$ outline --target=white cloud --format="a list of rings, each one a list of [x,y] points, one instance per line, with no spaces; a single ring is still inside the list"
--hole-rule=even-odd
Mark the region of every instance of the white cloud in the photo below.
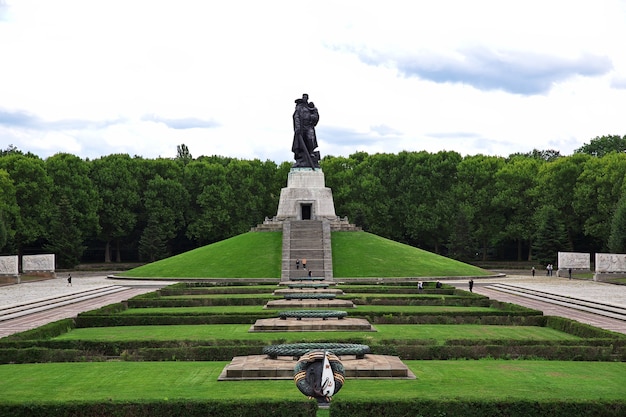
[[[92,158],[112,153],[126,152],[147,157],[176,156],[176,146],[185,142],[194,156],[215,154],[243,158],[290,160],[292,101],[306,91],[320,110],[319,138],[321,154],[346,155],[357,151],[380,152],[456,150],[462,154],[487,153],[500,155],[556,147],[565,155],[598,135],[625,134],[621,111],[626,101],[625,5],[621,0],[500,2],[495,0],[420,2],[393,1],[321,1],[306,4],[289,1],[174,2],[113,0],[105,2],[23,0],[0,3],[0,54],[9,65],[0,65],[0,147],[12,144],[45,157],[61,150]]]

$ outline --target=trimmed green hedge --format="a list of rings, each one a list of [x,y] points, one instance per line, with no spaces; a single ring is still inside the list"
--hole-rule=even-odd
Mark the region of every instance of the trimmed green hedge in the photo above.
[[[413,416],[417,417],[426,416],[500,417],[562,417],[583,416],[606,417],[620,417],[626,415],[626,401],[596,401],[592,402],[536,401],[519,400],[499,401],[426,400],[404,401],[403,400],[393,401],[370,399],[366,401],[344,401],[338,399],[332,402],[330,416],[335,417],[351,417],[374,416],[397,417]]]
[[[281,299],[281,297],[266,296],[257,298],[164,298],[142,299],[136,297],[127,301],[128,307],[133,308],[162,307],[190,307],[213,306],[227,306],[260,305],[264,305],[269,301]]]
[[[546,326],[557,330],[583,338],[613,338],[626,339],[626,335],[599,328],[573,320],[556,316],[548,316],[548,320]]]
[[[66,333],[75,327],[74,319],[69,318],[46,324],[40,327],[30,330],[10,335],[4,338],[0,339],[0,344],[6,341],[23,340],[34,340],[49,339]]]
[[[108,416],[131,417],[169,417],[174,416],[197,417],[218,416],[241,417],[289,416],[294,417],[315,417],[318,407],[316,401],[250,401],[229,401],[205,402],[190,400],[165,400],[150,402],[101,402],[87,403],[83,402],[42,404],[37,403],[15,404],[0,404],[0,415],[15,417],[101,417]]]
[[[187,315],[164,315],[144,316],[140,315],[134,316],[111,316],[79,315],[76,319],[76,328],[99,327],[132,326],[155,325],[196,325],[219,324],[253,324],[259,319],[275,317],[276,313],[254,313],[248,314],[228,314],[206,315],[199,314]]]
[[[0,363],[65,362],[98,361],[114,358],[131,361],[174,361],[178,360],[229,361],[235,356],[256,355],[262,354],[262,348],[268,344],[261,341],[212,340],[208,341],[124,341],[108,342],[43,340],[45,341],[17,341],[4,344],[0,351]],[[558,341],[466,340],[451,340],[440,346],[434,339],[412,340],[388,340],[373,344],[364,337],[356,337],[344,342],[369,345],[373,354],[398,356],[403,360],[434,360],[491,358],[512,359],[534,359],[604,361],[626,361],[626,348],[623,340],[605,339],[593,339],[577,341]],[[282,344],[284,340],[272,340],[270,344]]]

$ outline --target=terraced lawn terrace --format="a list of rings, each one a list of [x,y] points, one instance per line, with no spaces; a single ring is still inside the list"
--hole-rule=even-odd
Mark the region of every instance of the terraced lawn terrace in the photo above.
[[[441,401],[442,410],[459,402],[478,405],[491,401],[501,401],[507,404],[548,402],[590,404],[616,416],[626,407],[626,337],[561,318],[547,317],[536,311],[492,300],[447,286],[438,290],[429,281],[420,293],[414,284],[339,286],[346,293],[340,297],[355,300],[357,308],[347,309],[349,317],[365,317],[374,324],[376,332],[315,331],[311,332],[249,332],[250,326],[258,317],[276,317],[278,310],[264,309],[264,300],[280,298],[272,293],[278,286],[225,286],[204,282],[174,285],[164,290],[79,315],[75,320],[65,320],[0,340],[0,413],[12,404],[56,404],[62,408],[79,400],[86,403],[105,401],[109,404],[143,401],[168,410],[173,401],[250,404],[251,409],[259,408],[255,401],[279,398],[284,401],[308,402],[289,380],[217,382],[217,378],[233,356],[260,354],[264,346],[286,343],[315,342],[361,343],[370,346],[373,354],[399,356],[417,378],[412,380],[348,379],[328,410],[319,412],[319,416],[350,416],[349,409],[372,401],[390,405],[380,415],[392,415],[390,410],[403,410],[393,402]],[[134,320],[142,321],[143,325],[132,325]]]

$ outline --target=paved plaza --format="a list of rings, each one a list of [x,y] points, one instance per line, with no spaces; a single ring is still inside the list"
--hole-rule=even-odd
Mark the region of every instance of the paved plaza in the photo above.
[[[491,288],[493,284],[502,283],[564,296],[619,306],[626,308],[626,286],[558,277],[511,275],[502,277],[474,279],[474,292],[502,301],[514,303],[543,311],[547,315],[553,315],[566,317],[599,327],[626,334],[626,321],[601,316],[505,293]],[[113,286],[121,286],[129,289],[100,299],[96,302],[85,302],[40,313],[39,321],[33,321],[16,328],[2,330],[2,322],[0,322],[0,337],[63,318],[72,317],[81,312],[101,307],[101,306],[125,300],[139,294],[150,292],[174,282],[110,279],[103,275],[93,276],[72,275],[72,286],[67,285],[66,274],[53,279],[10,285],[0,286],[0,307],[33,302],[39,300],[82,292],[88,290]],[[468,290],[468,280],[448,279],[443,282],[464,290]]]

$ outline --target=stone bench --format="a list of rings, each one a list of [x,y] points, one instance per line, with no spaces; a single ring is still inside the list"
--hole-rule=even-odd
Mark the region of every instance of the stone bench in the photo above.
[[[288,318],[295,318],[300,321],[303,318],[321,318],[322,320],[326,320],[329,318],[336,318],[340,320],[347,316],[347,312],[343,311],[333,310],[294,310],[290,311],[279,312],[279,317],[281,320],[285,320]]]

